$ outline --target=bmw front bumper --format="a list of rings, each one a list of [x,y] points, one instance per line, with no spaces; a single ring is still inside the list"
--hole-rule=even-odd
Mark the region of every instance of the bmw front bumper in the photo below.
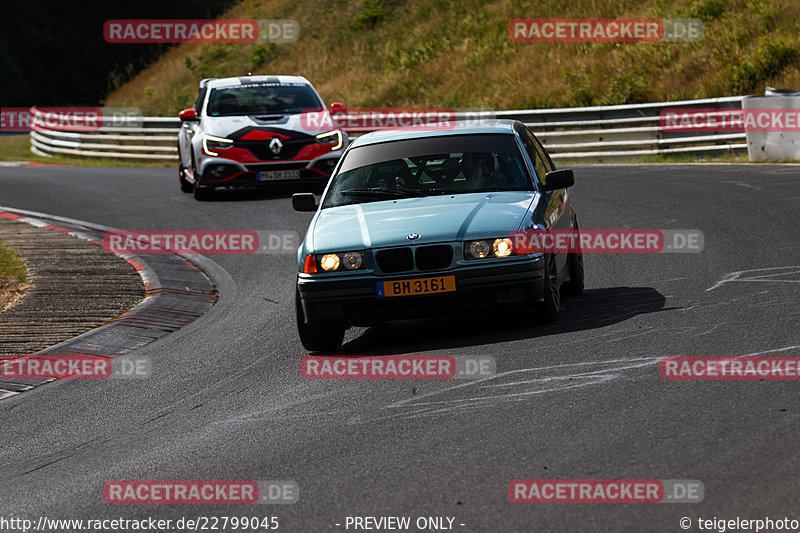
[[[541,254],[510,260],[500,260],[436,271],[417,271],[400,274],[361,274],[354,272],[341,275],[321,274],[310,275],[300,274],[297,283],[299,300],[307,323],[328,327],[370,326],[379,321],[423,318],[473,313],[489,309],[515,309],[531,306],[541,301],[544,283],[544,262]],[[397,281],[442,276],[456,276],[456,290],[452,292],[407,296],[378,297],[376,283],[386,281]]]

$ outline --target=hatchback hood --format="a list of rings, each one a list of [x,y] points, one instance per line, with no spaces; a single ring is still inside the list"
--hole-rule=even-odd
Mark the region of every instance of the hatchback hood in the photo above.
[[[450,241],[456,241],[505,236],[519,228],[532,202],[539,197],[536,192],[515,191],[436,196],[372,202],[322,209],[317,215],[309,231],[306,243],[310,251],[316,252],[353,250]],[[420,234],[417,240],[407,239],[408,234]]]
[[[309,135],[315,135],[328,130],[324,128],[331,122],[323,120],[328,116],[326,111],[312,113],[298,114],[249,115],[210,117],[203,117],[203,127],[206,133],[216,136],[226,138],[252,130],[261,130],[265,131],[278,130],[286,130],[305,133]]]

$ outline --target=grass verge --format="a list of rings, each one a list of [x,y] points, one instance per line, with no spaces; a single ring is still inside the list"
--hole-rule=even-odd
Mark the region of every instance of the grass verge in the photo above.
[[[27,280],[27,271],[23,262],[15,251],[0,241],[0,313],[17,303],[29,287]]]
[[[27,134],[17,135],[0,136],[0,161],[21,161],[42,164],[72,166],[111,167],[168,167],[177,166],[177,159],[175,163],[113,159],[109,158],[85,158],[60,156],[46,157],[35,154],[30,150],[30,139]]]

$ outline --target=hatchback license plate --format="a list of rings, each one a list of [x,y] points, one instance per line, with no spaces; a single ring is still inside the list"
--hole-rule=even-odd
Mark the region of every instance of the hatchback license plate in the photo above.
[[[274,170],[272,171],[261,171],[257,172],[257,181],[283,180],[294,179],[299,179],[300,175],[299,170]]]
[[[378,297],[406,296],[448,292],[454,292],[456,289],[455,276],[442,276],[434,277],[391,281],[377,282],[377,287]]]

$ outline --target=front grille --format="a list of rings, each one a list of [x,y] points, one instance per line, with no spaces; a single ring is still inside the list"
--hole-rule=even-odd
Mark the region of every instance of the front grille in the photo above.
[[[287,139],[281,139],[283,146],[279,154],[273,154],[269,146],[269,140],[243,141],[241,140],[235,141],[234,145],[248,150],[257,158],[264,161],[294,159],[305,146],[316,143],[316,140],[312,136],[305,135],[302,137]]]
[[[294,159],[305,146],[316,144],[315,136],[298,131],[275,127],[263,129],[248,126],[231,134],[234,146],[249,150],[257,159],[264,161],[277,161]],[[283,145],[278,154],[273,154],[269,147],[272,137],[278,137]],[[255,133],[264,138],[253,139],[252,134]],[[251,135],[249,139],[243,139],[249,135]]]
[[[392,273],[408,271],[413,269],[414,263],[411,248],[405,247],[397,248],[381,250],[376,253],[376,260],[381,270],[386,273]]]
[[[249,171],[259,171],[280,170],[305,169],[307,165],[307,162],[288,162],[284,163],[258,163],[245,165]]]
[[[452,261],[453,255],[453,250],[451,246],[447,245],[434,245],[432,246],[425,246],[417,248],[415,255],[417,269],[422,270],[437,270],[449,267]]]

